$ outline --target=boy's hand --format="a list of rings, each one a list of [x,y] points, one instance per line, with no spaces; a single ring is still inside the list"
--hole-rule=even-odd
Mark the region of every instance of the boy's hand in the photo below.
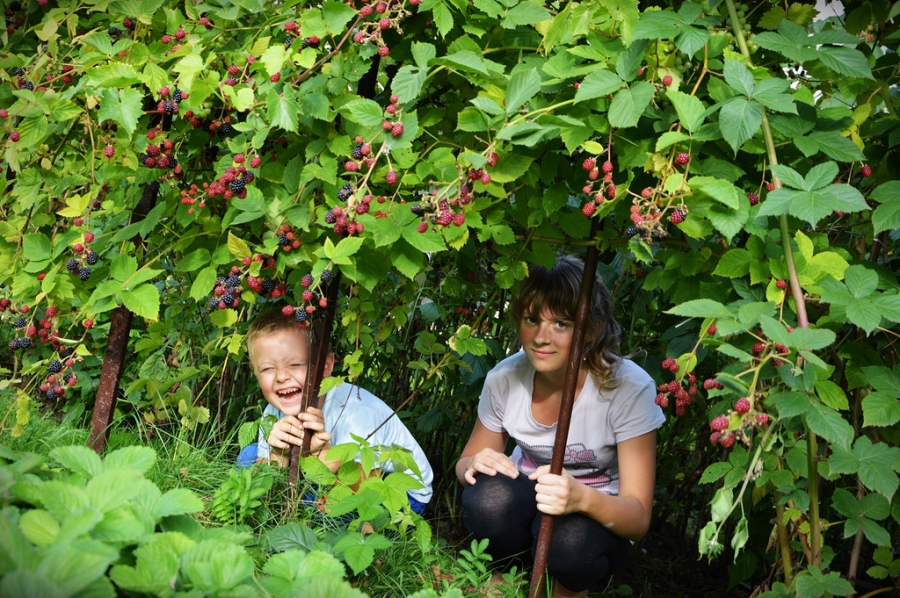
[[[322,450],[331,438],[331,434],[325,431],[325,425],[321,410],[311,407],[307,411],[296,416],[285,416],[275,423],[268,438],[268,443],[271,448],[270,460],[277,461],[279,465],[286,466],[289,459],[290,451],[292,446],[302,446],[306,428],[314,432],[310,445],[311,452],[316,453]]]

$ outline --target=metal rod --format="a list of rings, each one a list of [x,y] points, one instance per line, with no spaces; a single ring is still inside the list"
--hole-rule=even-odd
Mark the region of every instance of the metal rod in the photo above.
[[[341,274],[337,271],[327,287],[326,294],[328,304],[325,310],[325,316],[321,327],[311,326],[309,335],[311,354],[310,366],[307,370],[307,377],[302,400],[301,412],[305,412],[310,405],[318,403],[319,392],[329,351],[329,341],[334,319]],[[308,456],[310,452],[310,444],[314,432],[305,428],[302,447],[294,445],[291,449],[290,460],[289,483],[293,488],[298,481],[302,481],[302,471],[299,467],[300,457]]]
[[[583,346],[594,283],[598,257],[598,247],[593,243],[587,251],[575,318],[573,336],[564,383],[551,463],[551,473],[557,475],[562,472],[565,450],[583,353]],[[529,594],[529,598],[538,598],[541,594],[545,577],[554,517],[543,513],[541,521]],[[597,232],[599,219],[593,219],[589,238],[593,239]]]

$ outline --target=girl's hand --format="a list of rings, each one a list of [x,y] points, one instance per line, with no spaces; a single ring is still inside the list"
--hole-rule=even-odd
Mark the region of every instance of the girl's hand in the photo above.
[[[483,448],[471,457],[464,474],[465,480],[470,484],[475,484],[475,475],[480,474],[494,476],[499,473],[514,479],[517,477],[519,472],[509,457],[503,453],[490,448]]]
[[[562,515],[581,511],[580,502],[586,487],[575,479],[565,468],[560,475],[550,474],[550,465],[543,465],[529,475],[529,479],[538,481],[535,487],[537,506],[538,510],[548,515]]]

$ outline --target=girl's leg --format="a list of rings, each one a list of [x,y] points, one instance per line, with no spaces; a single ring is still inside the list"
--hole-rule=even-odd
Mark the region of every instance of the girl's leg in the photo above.
[[[553,525],[548,560],[548,572],[567,589],[574,593],[594,587],[623,565],[630,546],[630,542],[613,534],[599,523],[581,514],[572,514],[555,517]],[[536,549],[541,517],[537,517],[533,528],[534,540],[533,554]]]
[[[488,551],[494,559],[493,564],[506,568],[513,564],[523,567],[522,558],[528,558],[528,552],[532,545],[532,523],[538,513],[534,493],[534,483],[522,475],[515,479],[499,474],[495,476],[482,475],[476,476],[476,484],[465,487],[462,494],[463,515],[464,521],[471,534],[478,540],[489,539]]]

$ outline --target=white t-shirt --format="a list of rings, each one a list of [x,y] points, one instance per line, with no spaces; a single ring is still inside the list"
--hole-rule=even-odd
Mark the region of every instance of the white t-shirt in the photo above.
[[[619,490],[619,475],[616,444],[657,429],[666,420],[662,410],[654,401],[656,395],[655,382],[644,370],[630,360],[623,360],[619,366],[619,386],[611,390],[599,390],[589,374],[573,406],[563,467],[582,483],[608,494],[617,495]],[[488,430],[500,433],[505,432],[518,443],[510,457],[521,473],[528,475],[540,466],[551,462],[557,424],[548,426],[535,421],[531,407],[535,371],[524,352],[520,351],[497,364],[488,374],[483,388],[478,410],[479,419]]]
[[[410,450],[422,475],[421,481],[425,488],[407,491],[411,496],[422,503],[428,503],[432,497],[433,471],[421,447],[400,419],[393,414],[393,410],[379,398],[365,389],[349,384],[342,384],[328,391],[322,409],[327,431],[332,434],[331,444],[335,445],[354,442],[351,433],[364,438],[383,422],[388,420],[369,440],[372,447],[398,445]],[[271,450],[261,426],[258,441],[257,458],[268,458]],[[271,405],[267,405],[262,416],[273,415],[280,420],[285,415]],[[385,475],[394,471],[391,462],[379,463]],[[417,478],[413,472],[408,470],[404,472]]]

